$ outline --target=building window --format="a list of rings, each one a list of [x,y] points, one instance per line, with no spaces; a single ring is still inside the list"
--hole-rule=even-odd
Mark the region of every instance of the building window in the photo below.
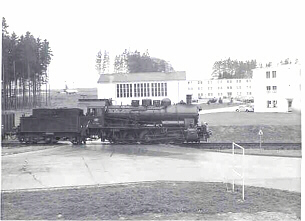
[[[271,86],[266,86],[267,92],[268,93],[270,93],[271,89]]]
[[[140,97],[141,96],[140,91],[140,84],[137,84],[137,96]]]
[[[134,97],[137,97],[137,84],[134,84]]]
[[[116,96],[117,98],[126,97],[132,97],[132,84],[118,84],[116,85],[117,91]]]
[[[165,84],[161,83],[161,96],[164,96],[164,85]]]
[[[120,86],[120,97],[123,97],[123,88],[121,83]]]
[[[154,94],[154,83],[151,83],[152,93],[152,97],[156,96]]]
[[[141,83],[140,86],[141,93],[141,97],[143,97],[143,83]]]
[[[272,86],[273,93],[277,93],[277,86]]]
[[[138,97],[163,96],[167,96],[167,83],[139,83],[135,84],[117,84],[116,87],[116,97],[118,98],[127,97]],[[150,90],[151,87],[151,92]]]
[[[151,93],[153,97],[162,96],[167,96],[167,83],[151,83],[151,87],[152,89]],[[148,86],[147,84],[147,89],[149,90],[149,84]],[[192,90],[192,88],[188,88],[188,90]],[[149,92],[148,90],[147,94],[149,97]]]
[[[146,83],[144,83],[144,97],[148,96],[147,95],[146,90]]]
[[[272,71],[272,78],[276,78],[276,71]]]
[[[124,92],[124,97],[129,97],[129,93],[127,96],[127,94],[129,91],[129,86],[127,90],[127,88],[128,84],[123,84],[124,91],[123,94]]]
[[[267,71],[266,74],[266,78],[270,78],[270,71]]]
[[[268,100],[267,103],[267,108],[277,108],[277,100],[272,100],[274,101]]]

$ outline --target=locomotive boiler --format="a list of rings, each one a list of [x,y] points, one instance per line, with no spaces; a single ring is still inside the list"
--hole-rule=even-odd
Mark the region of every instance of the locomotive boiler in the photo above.
[[[142,105],[139,105],[139,101],[132,101],[132,105],[112,105],[111,100],[105,99],[80,99],[80,103],[84,103],[88,113],[84,115],[82,109],[71,109],[67,108],[55,109],[33,109],[33,116],[21,118],[21,123],[19,128],[18,137],[21,142],[37,142],[41,141],[50,142],[56,142],[59,140],[69,140],[76,145],[84,142],[89,139],[99,139],[113,143],[159,143],[182,142],[195,142],[206,141],[211,134],[206,125],[198,125],[198,121],[199,115],[197,106],[187,103],[181,103],[172,105],[170,99],[164,99],[160,102],[153,101],[149,99],[142,100]]]

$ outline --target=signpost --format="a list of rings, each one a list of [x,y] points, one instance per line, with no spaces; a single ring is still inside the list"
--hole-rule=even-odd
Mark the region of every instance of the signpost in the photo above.
[[[258,134],[260,138],[260,151],[261,149],[261,145],[262,141],[263,131],[260,129]]]

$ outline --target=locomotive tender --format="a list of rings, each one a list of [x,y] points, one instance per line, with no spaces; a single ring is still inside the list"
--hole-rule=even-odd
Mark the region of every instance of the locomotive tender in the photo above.
[[[198,125],[198,121],[199,115],[197,106],[191,104],[190,99],[187,99],[187,103],[181,103],[172,105],[170,99],[164,99],[160,102],[147,99],[142,100],[142,106],[139,105],[139,101],[134,100],[131,105],[112,105],[111,99],[79,99],[80,103],[86,104],[87,111],[86,115],[81,108],[37,109],[33,109],[33,114],[28,117],[21,117],[18,129],[17,136],[20,142],[31,143],[36,143],[42,141],[49,143],[54,143],[60,140],[68,140],[75,144],[85,143],[86,139],[101,139],[101,141],[108,141],[111,143],[144,143],[148,144],[153,143],[186,142],[194,142],[207,141],[211,133],[208,129],[206,124],[202,125]]]

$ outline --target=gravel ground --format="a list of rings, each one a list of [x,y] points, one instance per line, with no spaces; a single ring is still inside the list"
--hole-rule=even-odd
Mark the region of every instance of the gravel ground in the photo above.
[[[229,185],[221,183],[185,182],[157,182],[133,183],[118,185],[94,186],[84,188],[64,189],[34,191],[2,192],[1,210],[2,209],[1,219],[5,220],[10,219],[17,219],[21,220],[26,219],[42,219],[49,220],[60,219],[69,220],[126,219],[173,219],[192,220],[196,219],[205,220],[300,220],[301,202],[301,194],[293,192],[271,189],[246,186],[245,201],[241,202],[241,197],[240,186],[237,186],[237,191],[233,193],[226,190]]]

